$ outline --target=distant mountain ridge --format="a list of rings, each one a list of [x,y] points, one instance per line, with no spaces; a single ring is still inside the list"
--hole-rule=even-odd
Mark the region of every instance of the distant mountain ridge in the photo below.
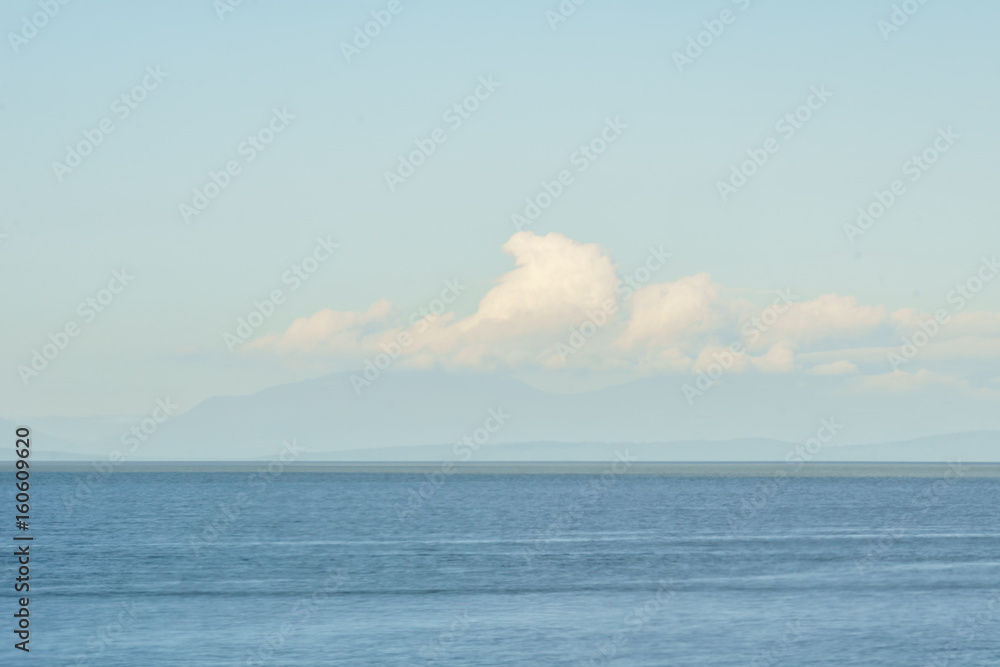
[[[303,460],[444,460],[455,457],[455,443],[468,439],[477,446],[476,460],[602,460],[623,442],[647,461],[783,460],[789,451],[813,438],[826,437],[814,460],[945,461],[955,459],[1000,462],[1000,418],[993,399],[973,396],[956,400],[947,389],[924,386],[879,399],[880,412],[872,411],[870,396],[852,388],[850,378],[733,374],[689,405],[680,388],[691,376],[657,376],[599,390],[573,394],[547,393],[510,378],[431,371],[388,371],[358,396],[346,372],[274,387],[246,396],[211,398],[159,425],[154,434],[127,453],[119,438],[66,438],[72,430],[62,419],[57,438],[36,427],[37,456],[106,456],[113,450],[123,451],[127,460],[255,460],[278,456],[284,440],[295,439]],[[0,420],[0,427],[13,434],[13,424]]]

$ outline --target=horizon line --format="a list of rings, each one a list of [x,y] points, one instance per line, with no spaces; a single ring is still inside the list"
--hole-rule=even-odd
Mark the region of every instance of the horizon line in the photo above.
[[[436,472],[448,476],[456,475],[499,474],[509,475],[528,474],[591,475],[611,471],[615,475],[636,475],[694,477],[711,476],[734,477],[879,477],[920,478],[949,477],[1000,478],[1000,461],[954,462],[890,461],[871,462],[861,461],[850,462],[714,461],[687,462],[635,461],[620,469],[611,469],[615,462],[605,461],[540,461],[478,462],[474,463],[429,461],[365,462],[296,461],[281,463],[278,470],[270,470],[278,461],[169,461],[165,460],[119,462],[109,471],[96,470],[97,461],[83,461],[33,461],[31,466],[41,473],[96,473],[109,478],[114,472],[135,473],[238,473],[266,471],[273,476],[290,473],[369,474],[415,474]],[[15,472],[14,461],[1,461],[0,472]],[[446,471],[442,469],[447,465],[452,466]]]

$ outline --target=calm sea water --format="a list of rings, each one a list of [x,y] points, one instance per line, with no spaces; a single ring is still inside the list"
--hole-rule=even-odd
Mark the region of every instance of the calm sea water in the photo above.
[[[481,475],[287,474],[255,478],[247,474],[118,473],[101,480],[67,473],[36,474],[33,481],[32,665],[819,665],[1000,665],[1000,481],[987,479],[781,479],[618,476]],[[1,662],[23,657],[12,649],[12,558],[5,559]]]

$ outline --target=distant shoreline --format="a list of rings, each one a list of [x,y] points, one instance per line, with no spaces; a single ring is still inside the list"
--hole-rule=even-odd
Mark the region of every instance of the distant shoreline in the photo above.
[[[779,462],[635,462],[625,470],[617,469],[614,474],[695,477],[771,477],[776,475],[794,477],[876,477],[929,478],[955,476],[954,467],[961,466],[960,478],[1000,478],[1000,463],[978,463],[822,462],[800,464]],[[600,474],[610,469],[611,462],[498,462],[454,463],[447,475],[518,474]],[[442,472],[442,462],[297,462],[282,463],[282,473],[377,474],[420,474]],[[270,461],[195,461],[134,461],[115,464],[114,472],[131,473],[250,473],[269,467]],[[31,461],[31,468],[38,473],[92,473],[96,471],[93,461]],[[14,462],[0,462],[0,472],[14,472]]]

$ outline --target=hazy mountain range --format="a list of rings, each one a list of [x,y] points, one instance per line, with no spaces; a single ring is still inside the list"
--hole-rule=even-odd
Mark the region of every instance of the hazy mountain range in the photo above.
[[[657,376],[595,391],[570,394],[547,393],[510,378],[431,371],[389,371],[357,395],[346,372],[275,387],[251,395],[208,399],[188,411],[168,418],[143,440],[126,433],[141,422],[118,423],[93,419],[47,418],[27,421],[36,435],[33,455],[42,460],[103,459],[116,449],[128,460],[253,460],[277,457],[285,440],[296,440],[300,460],[398,461],[491,460],[610,460],[617,449],[628,447],[631,455],[647,461],[780,460],[818,434],[828,441],[811,443],[811,460],[906,461],[1000,461],[1000,420],[989,398],[955,398],[953,389],[930,386],[879,398],[877,412],[869,396],[842,377],[791,378],[777,375],[732,376],[689,403],[680,388],[691,377]],[[13,437],[14,423],[0,420],[0,426]]]

